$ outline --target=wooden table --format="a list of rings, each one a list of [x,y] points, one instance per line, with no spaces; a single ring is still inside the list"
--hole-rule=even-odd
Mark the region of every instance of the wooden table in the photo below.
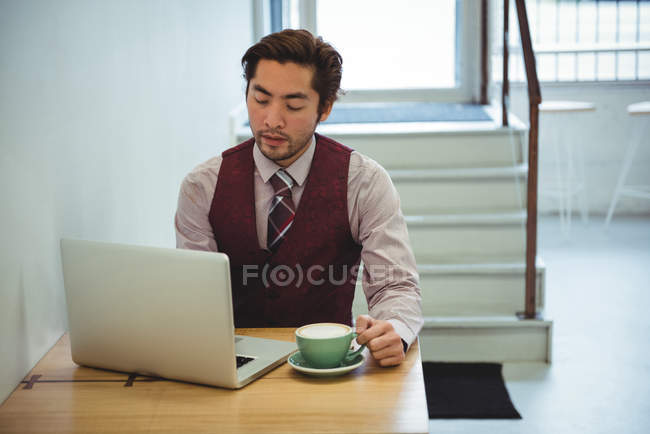
[[[364,365],[344,376],[331,378],[315,378],[306,376],[294,370],[286,363],[240,390],[229,390],[125,374],[77,366],[71,359],[67,333],[41,360],[0,408],[0,432],[22,433],[27,432],[129,432],[257,432],[428,432],[428,420],[421,362],[418,343],[413,343],[405,361],[398,367],[382,368],[368,355]],[[237,329],[238,334],[292,341],[294,329]]]

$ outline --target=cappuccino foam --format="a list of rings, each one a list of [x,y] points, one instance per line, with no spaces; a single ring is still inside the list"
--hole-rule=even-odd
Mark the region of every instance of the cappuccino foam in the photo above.
[[[341,325],[333,325],[326,324],[322,325],[315,325],[317,326],[306,327],[299,331],[300,335],[307,338],[330,338],[343,336],[349,333],[351,331],[348,327]]]

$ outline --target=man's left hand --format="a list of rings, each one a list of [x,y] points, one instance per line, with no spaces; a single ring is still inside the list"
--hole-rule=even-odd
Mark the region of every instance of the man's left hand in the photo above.
[[[359,315],[356,322],[357,342],[361,345],[366,344],[372,355],[382,367],[400,365],[405,358],[404,347],[401,338],[394,329],[392,324],[388,321],[375,319],[367,315]]]

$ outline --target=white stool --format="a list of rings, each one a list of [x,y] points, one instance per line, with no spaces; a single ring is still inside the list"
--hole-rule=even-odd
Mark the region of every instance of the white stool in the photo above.
[[[588,209],[586,193],[585,167],[581,136],[578,132],[568,135],[567,131],[580,128],[576,123],[576,114],[595,111],[595,105],[589,102],[569,101],[544,101],[539,107],[540,113],[548,120],[552,120],[551,131],[551,137],[556,168],[556,185],[542,190],[539,194],[556,197],[559,201],[559,209],[561,229],[565,236],[569,237],[573,204],[573,196],[577,195],[579,199],[581,216],[584,223],[588,222]]]
[[[650,185],[629,185],[625,184],[627,176],[632,164],[639,145],[643,139],[647,139],[647,132],[650,122],[643,122],[643,117],[635,128],[635,133],[631,142],[626,151],[616,187],[613,195],[605,221],[605,228],[609,225],[615,208],[620,196],[627,196],[650,199]],[[630,105],[627,108],[628,114],[635,117],[650,116],[650,101],[646,101]]]

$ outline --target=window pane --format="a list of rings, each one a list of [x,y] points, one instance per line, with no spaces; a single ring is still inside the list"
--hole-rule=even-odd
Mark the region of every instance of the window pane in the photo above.
[[[540,24],[539,31],[539,42],[546,44],[555,43],[557,34],[557,6],[556,2],[544,1],[539,4],[539,13],[540,15],[539,20]]]
[[[623,80],[635,80],[635,53],[631,52],[622,52],[618,54],[618,79]]]
[[[536,32],[535,36],[538,60],[538,72],[541,80],[584,81],[636,80],[648,76],[646,60],[650,54],[645,48],[639,46],[639,59],[634,51],[626,51],[626,47],[635,45],[637,41],[643,44],[650,41],[650,0],[610,0],[527,0],[526,4],[531,6],[528,10],[530,20],[535,23]],[[622,46],[621,51],[609,48],[618,43]],[[577,54],[570,52],[573,47],[577,47]],[[569,53],[563,54],[563,49],[568,49]]]
[[[615,80],[615,53],[598,53],[597,56],[598,80]]]
[[[637,34],[637,17],[636,13],[637,11],[636,2],[619,2],[619,9],[620,30],[619,41],[622,42],[635,42]]]
[[[596,80],[595,70],[596,66],[596,55],[593,53],[580,53],[578,56],[578,80],[585,81],[592,81]]]
[[[617,4],[614,2],[598,2],[599,14],[598,41],[604,43],[612,43],[616,42],[616,26],[617,14],[616,10]]]
[[[514,82],[526,80],[525,70],[525,66],[523,56],[511,52],[509,60],[509,80]],[[498,79],[501,81],[503,77],[499,75]],[[502,56],[499,61],[503,62]]]
[[[639,79],[650,79],[650,52],[640,52],[638,61],[639,63]]]
[[[317,6],[317,32],[327,41],[333,44],[343,57],[343,72],[342,87],[347,90],[354,89],[442,88],[456,87],[455,72],[456,0],[412,0],[400,2],[384,0],[320,0]]]
[[[576,56],[573,54],[568,54],[564,53],[558,55],[558,81],[571,81],[576,80],[576,74],[575,70],[576,60]]]
[[[650,41],[650,2],[646,1],[640,3],[640,41],[645,42]]]
[[[555,69],[556,65],[556,56],[553,54],[541,54],[537,56],[537,71],[539,80],[544,81],[555,81],[556,79]]]
[[[305,27],[300,24],[300,3],[296,0],[289,0],[289,7],[288,5],[289,13],[289,22],[287,27],[295,29]]]
[[[588,43],[592,43],[596,41],[596,30],[597,14],[595,2],[581,2],[579,5],[579,20],[578,37],[580,42]]]
[[[503,80],[503,56],[499,54],[495,54],[492,58],[491,65],[491,77],[497,82],[501,83]]]
[[[572,2],[561,2],[559,5],[559,20],[558,43],[574,43],[576,40],[576,15],[577,5]]]

